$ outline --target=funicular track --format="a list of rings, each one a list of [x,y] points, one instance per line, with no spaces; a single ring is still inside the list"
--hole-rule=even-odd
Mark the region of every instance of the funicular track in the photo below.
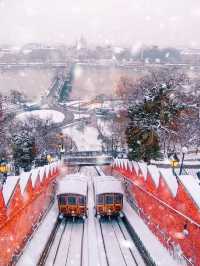
[[[111,219],[100,219],[99,221],[99,225],[103,243],[104,251],[105,251],[106,263],[107,266],[115,266],[113,265],[127,266],[131,265],[136,266],[140,266],[145,265],[145,264],[138,250],[133,243],[133,242],[121,218],[113,218]]]
[[[58,218],[58,219],[45,246],[45,247],[37,264],[39,266],[48,265],[48,266],[52,265],[60,266],[77,265],[83,266],[83,248],[85,227],[83,221],[78,219],[74,221],[71,218],[67,219],[63,218],[62,220]]]
[[[126,266],[133,265],[139,266],[144,265],[156,265],[152,261],[150,257],[142,243],[134,230],[130,225],[126,217],[116,217],[108,219],[103,218],[99,219],[99,226],[101,234],[106,261],[107,266],[118,265],[128,265]],[[95,167],[94,168],[99,177],[102,173]]]
[[[94,215],[93,208],[94,206],[93,181],[92,177],[101,174],[96,167],[82,167],[77,170],[82,174],[89,177],[89,190],[88,201],[89,215],[85,222],[80,219],[65,218],[61,219],[58,218],[42,253],[37,265],[40,266],[46,265],[47,266],[68,266],[72,265],[77,266],[96,266],[94,265],[103,266],[132,266],[154,265],[148,255],[146,254],[141,242],[137,237],[137,233],[132,230],[128,224],[126,217],[105,218],[97,219]]]
[[[58,216],[57,219],[50,235],[43,251],[37,264],[39,266],[45,265],[45,263],[51,248],[55,238],[57,232],[60,226],[61,222],[61,221]]]
[[[84,242],[85,228],[85,224],[82,219],[74,218],[61,218],[58,216],[54,226],[45,246],[43,251],[37,264],[37,266],[65,266],[72,265],[83,266],[83,250]],[[80,171],[81,167],[77,167],[77,173],[81,172]]]

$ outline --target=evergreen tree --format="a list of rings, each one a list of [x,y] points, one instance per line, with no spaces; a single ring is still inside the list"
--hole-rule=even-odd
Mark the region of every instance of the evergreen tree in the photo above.
[[[160,133],[164,127],[169,129],[173,124],[175,119],[178,115],[180,111],[184,109],[184,106],[180,104],[175,104],[170,96],[173,91],[173,84],[168,83],[166,84],[159,83],[155,86],[144,89],[144,94],[143,101],[137,104],[133,105],[129,107],[128,116],[130,121],[128,126],[126,132],[127,143],[129,148],[129,152],[128,157],[133,160],[143,160],[148,162],[152,159],[158,159],[161,155],[160,151],[159,138]]]
[[[28,171],[31,169],[31,165],[34,159],[36,154],[35,149],[35,142],[33,137],[28,136],[26,132],[21,132],[21,134],[20,135],[16,135],[12,138],[13,150],[13,157],[16,170],[17,168],[17,173],[20,166],[22,168],[26,171]]]

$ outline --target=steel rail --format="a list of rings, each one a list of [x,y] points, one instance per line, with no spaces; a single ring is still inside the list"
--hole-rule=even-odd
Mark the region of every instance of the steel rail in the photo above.
[[[119,247],[122,257],[126,266],[128,266],[127,262],[126,261],[125,257],[123,253],[122,248],[120,244],[120,242],[118,238],[117,233],[115,229],[112,221],[111,220],[111,224],[115,237],[117,241],[117,243]]]
[[[131,225],[125,215],[122,219],[123,222],[135,245],[143,259],[145,263],[149,266],[156,266],[156,265],[152,258],[143,244],[141,240],[134,229]]]
[[[117,219],[117,223],[120,230],[125,240],[127,240],[127,239],[123,230],[119,222],[119,219]],[[129,250],[133,259],[135,262],[136,266],[140,266],[139,265],[134,255],[132,250],[131,249],[130,247]]]
[[[53,261],[53,265],[55,265],[56,260],[57,256],[61,243],[63,236],[67,226],[67,222],[66,222],[60,237],[58,245],[56,249],[56,251]]]
[[[107,253],[105,241],[103,232],[102,225],[101,221],[99,219],[100,230],[103,243],[103,247],[104,247],[105,254],[107,266],[109,266],[110,265],[108,257],[108,253]]]
[[[71,243],[73,229],[74,223],[72,223],[70,234],[69,243],[68,242],[67,252],[66,261],[65,262],[65,266],[67,266],[67,265],[69,254]]]
[[[47,259],[51,248],[56,236],[56,234],[61,224],[61,218],[60,220],[58,216],[57,219],[53,228],[49,237],[42,253],[37,264],[37,266],[41,266],[45,265],[45,263]]]
[[[84,265],[83,264],[83,255],[84,241],[85,228],[85,224],[83,221],[83,227],[81,239],[81,253],[80,266]]]

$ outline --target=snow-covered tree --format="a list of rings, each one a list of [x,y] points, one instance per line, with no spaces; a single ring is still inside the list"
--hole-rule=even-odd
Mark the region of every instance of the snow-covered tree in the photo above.
[[[143,84],[143,99],[139,103],[130,105],[128,115],[130,121],[126,131],[127,141],[129,148],[129,158],[131,159],[149,161],[160,157],[160,138],[162,134],[167,135],[174,130],[176,124],[176,120],[181,111],[186,107],[180,103],[174,102],[171,96],[174,93],[176,93],[176,87],[179,82],[182,82],[185,78],[181,75],[162,75],[165,74],[161,71],[159,76],[159,73],[152,73],[151,76],[145,77],[143,81],[139,84]]]
[[[25,94],[24,94],[21,92],[17,90],[11,90],[9,97],[10,98],[10,102],[13,104],[17,104],[25,102],[26,98]]]

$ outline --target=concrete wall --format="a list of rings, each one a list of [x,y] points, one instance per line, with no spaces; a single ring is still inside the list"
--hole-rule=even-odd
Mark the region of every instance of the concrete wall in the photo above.
[[[109,174],[119,175],[127,181],[130,181],[127,191],[130,197],[132,197],[137,207],[139,215],[140,215],[151,230],[168,250],[174,254],[174,256],[184,256],[187,262],[191,261],[195,265],[200,265],[200,212],[198,198],[191,191],[190,181],[183,184],[183,177],[178,177],[174,180],[172,176],[166,174],[167,172],[163,173],[159,169],[152,171],[149,170],[147,165],[146,177],[139,164],[117,159],[113,164],[112,168],[108,169]],[[194,192],[200,194],[200,188],[197,182],[195,183],[192,176],[185,177],[184,180],[190,180],[193,185]],[[156,179],[154,175],[158,175],[158,182],[155,182]]]
[[[58,174],[59,170],[57,165],[49,166],[49,171],[43,171],[42,176],[39,176],[39,172],[34,185],[30,175],[26,182],[24,191],[21,191],[20,180],[16,183],[15,187],[10,196],[9,201],[5,205],[5,198],[2,191],[0,193],[0,265],[3,266],[10,265],[14,262],[16,257],[21,251],[30,236],[33,232],[38,223],[49,206],[54,196],[55,184],[55,179]]]

